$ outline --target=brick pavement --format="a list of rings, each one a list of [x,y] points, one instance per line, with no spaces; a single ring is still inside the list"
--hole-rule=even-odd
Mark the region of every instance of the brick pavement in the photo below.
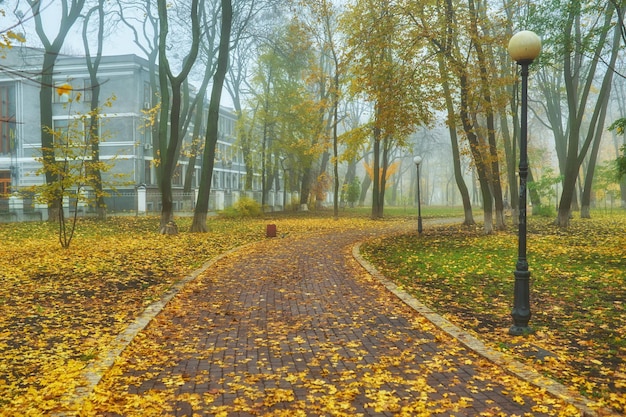
[[[368,236],[366,231],[347,231],[268,240],[241,250],[221,260],[184,288],[131,344],[97,388],[98,399],[93,406],[101,415],[250,416],[396,416],[559,415],[579,415],[567,405],[514,376],[466,348],[402,302],[362,268],[351,256],[352,245]]]

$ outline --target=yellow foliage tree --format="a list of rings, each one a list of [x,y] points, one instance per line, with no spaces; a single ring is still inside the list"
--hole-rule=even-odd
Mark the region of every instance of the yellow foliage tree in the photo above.
[[[386,181],[395,173],[396,173],[399,167],[399,162],[396,161],[390,164],[387,169],[385,175],[385,188],[389,188],[389,183]],[[366,172],[372,181],[374,180],[374,167],[366,161],[363,161]],[[382,183],[381,178],[382,180],[383,170],[378,170],[379,179],[379,183]]]

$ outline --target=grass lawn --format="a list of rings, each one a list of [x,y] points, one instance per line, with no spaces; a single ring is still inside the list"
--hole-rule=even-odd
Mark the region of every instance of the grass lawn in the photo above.
[[[363,253],[381,272],[454,323],[477,334],[480,339],[490,342],[494,347],[512,353],[553,378],[578,389],[582,394],[624,413],[626,408],[626,211],[612,215],[594,214],[594,219],[573,219],[571,227],[566,230],[554,226],[551,219],[529,217],[528,257],[531,273],[531,325],[535,333],[526,337],[512,337],[507,334],[512,322],[510,314],[512,308],[514,280],[513,272],[517,258],[517,230],[513,226],[507,231],[485,236],[480,228],[447,227],[427,228],[422,235],[412,234],[379,239],[362,246]]]

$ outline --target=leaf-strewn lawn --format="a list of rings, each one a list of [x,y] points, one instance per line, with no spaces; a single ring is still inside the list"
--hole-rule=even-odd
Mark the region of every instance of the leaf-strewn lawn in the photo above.
[[[626,217],[623,213],[618,216],[600,216],[590,220],[573,220],[570,229],[563,230],[553,226],[548,219],[529,218],[528,256],[531,272],[531,325],[536,332],[530,336],[516,338],[508,335],[513,296],[514,271],[517,258],[517,229],[512,227],[507,231],[486,237],[479,228],[446,227],[426,229],[422,235],[413,234],[380,239],[362,246],[363,253],[385,275],[457,325],[476,332],[478,337],[529,362],[542,372],[577,389],[583,394],[620,412],[626,411]]]
[[[151,303],[159,298],[175,283],[207,261],[230,249],[264,238],[266,223],[277,223],[279,233],[302,233],[321,229],[357,227],[368,220],[343,219],[338,221],[305,218],[242,220],[209,219],[210,234],[188,234],[190,219],[177,219],[181,234],[174,236],[158,235],[158,219],[147,217],[114,217],[103,223],[87,220],[80,221],[72,246],[68,249],[61,249],[56,236],[56,225],[44,223],[0,224],[0,240],[4,254],[0,259],[0,416],[31,415],[48,415],[59,410],[62,396],[72,391],[79,382],[80,373],[89,361],[103,354],[112,340]]]

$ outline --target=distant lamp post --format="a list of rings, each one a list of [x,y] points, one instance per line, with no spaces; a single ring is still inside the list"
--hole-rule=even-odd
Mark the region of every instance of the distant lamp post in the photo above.
[[[285,163],[286,157],[284,156],[279,158],[281,159],[280,160],[283,171],[283,211],[286,211],[287,191],[287,180],[286,173],[289,169],[285,168]]]
[[[415,156],[412,161],[415,163],[417,172],[417,193],[418,215],[418,233],[422,233],[423,229],[422,226],[421,207],[420,184],[420,165],[423,160],[421,156]]]
[[[528,163],[527,150],[527,117],[528,95],[528,83],[529,65],[539,56],[541,49],[541,40],[533,31],[521,31],[511,38],[508,45],[508,50],[511,57],[521,68],[522,89],[521,94],[521,110],[519,180],[519,218],[518,241],[518,258],[515,271],[514,304],[512,312],[513,324],[509,330],[510,335],[523,335],[533,332],[528,323],[531,317],[530,306],[530,274],[527,260],[526,247],[527,224],[526,220]]]

